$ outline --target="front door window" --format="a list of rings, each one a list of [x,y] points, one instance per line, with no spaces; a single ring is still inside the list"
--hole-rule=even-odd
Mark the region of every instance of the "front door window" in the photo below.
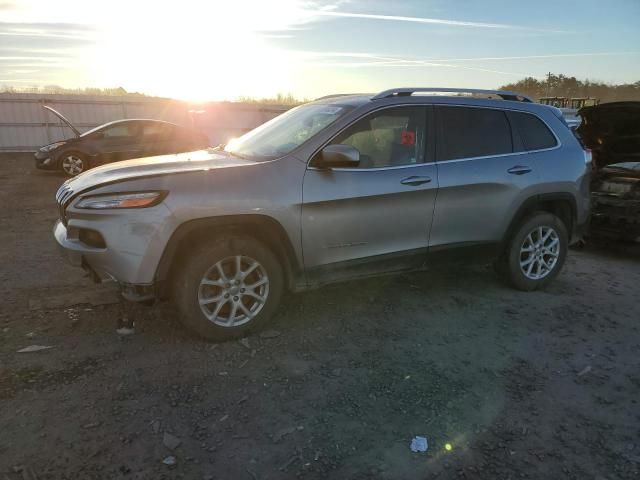
[[[360,153],[360,168],[379,168],[415,164],[424,162],[425,140],[425,110],[421,107],[396,107],[376,112],[358,121],[344,131],[335,138],[332,144],[344,144],[356,148]]]

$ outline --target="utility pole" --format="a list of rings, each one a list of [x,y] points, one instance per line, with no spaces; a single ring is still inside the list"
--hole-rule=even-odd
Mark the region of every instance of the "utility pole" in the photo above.
[[[550,95],[550,88],[551,74],[552,76],[551,72],[548,72],[547,76],[546,89],[546,96],[549,97]]]

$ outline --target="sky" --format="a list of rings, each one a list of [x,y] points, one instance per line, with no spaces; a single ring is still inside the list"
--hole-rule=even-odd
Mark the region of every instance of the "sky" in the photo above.
[[[186,0],[175,1],[119,0],[0,0],[0,86],[122,87],[130,91],[194,101],[231,100],[241,97],[271,97],[281,93],[307,99],[334,93],[375,92],[402,86],[495,88],[528,76],[543,78],[549,72],[613,83],[631,83],[640,81],[640,0],[538,0],[526,2],[509,0]]]

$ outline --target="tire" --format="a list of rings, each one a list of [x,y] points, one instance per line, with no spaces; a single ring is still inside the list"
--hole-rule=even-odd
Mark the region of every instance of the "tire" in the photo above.
[[[283,269],[276,255],[260,242],[250,237],[230,235],[199,246],[186,261],[184,266],[177,274],[174,280],[174,301],[180,313],[182,323],[193,332],[207,340],[222,341],[240,337],[263,326],[274,314],[279,304],[284,287],[284,278]],[[239,276],[237,270],[238,260],[244,276]],[[249,290],[250,285],[258,285]]]
[[[496,269],[501,276],[510,284],[517,289],[524,291],[530,291],[542,288],[549,284],[560,272],[565,262],[568,246],[568,235],[566,227],[560,218],[548,212],[536,212],[524,220],[511,238],[502,257],[497,262]],[[539,242],[540,232],[542,232],[543,246]]]
[[[88,164],[87,157],[83,154],[79,152],[64,152],[59,158],[59,167],[64,174],[70,177],[74,177],[87,170],[88,168]]]

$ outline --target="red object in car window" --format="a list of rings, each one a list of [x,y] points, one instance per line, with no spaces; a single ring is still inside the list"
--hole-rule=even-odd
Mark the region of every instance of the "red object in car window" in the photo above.
[[[401,144],[404,145],[415,145],[415,138],[416,136],[414,131],[408,130],[404,130],[401,134]]]

